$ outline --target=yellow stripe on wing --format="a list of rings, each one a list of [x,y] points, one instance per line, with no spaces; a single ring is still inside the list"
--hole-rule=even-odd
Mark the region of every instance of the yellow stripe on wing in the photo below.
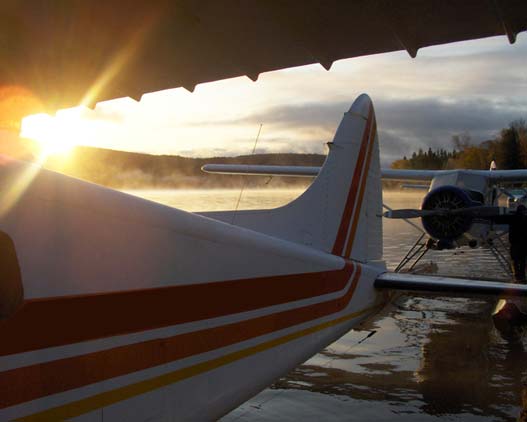
[[[36,421],[67,420],[95,410],[163,387],[220,367],[300,338],[334,326],[374,311],[383,305],[375,305],[330,321],[319,324],[263,343],[249,348],[228,354],[224,356],[194,365],[143,381],[73,402],[54,408],[17,419],[17,421],[32,422]]]

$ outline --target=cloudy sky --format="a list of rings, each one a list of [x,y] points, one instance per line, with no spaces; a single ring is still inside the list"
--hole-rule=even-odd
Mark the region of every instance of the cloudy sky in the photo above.
[[[263,125],[256,152],[325,152],[324,144],[331,140],[342,114],[359,94],[365,92],[371,96],[377,113],[382,160],[385,165],[419,148],[436,147],[452,148],[451,135],[467,132],[477,141],[490,139],[511,121],[527,117],[527,33],[519,34],[516,44],[509,45],[506,36],[421,49],[416,59],[411,59],[406,52],[394,53],[337,61],[329,72],[316,65],[262,74],[256,83],[244,77],[198,85],[193,94],[181,88],[144,95],[140,102],[123,99],[98,104],[95,110],[74,110],[58,112],[56,120],[78,143],[115,149],[160,154],[177,154],[191,156],[209,156],[250,154],[259,126]]]

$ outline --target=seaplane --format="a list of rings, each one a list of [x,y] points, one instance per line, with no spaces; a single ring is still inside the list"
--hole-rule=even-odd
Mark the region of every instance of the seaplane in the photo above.
[[[429,250],[455,249],[464,247],[475,248],[480,247],[489,249],[506,273],[510,272],[510,264],[502,238],[509,232],[507,224],[496,224],[494,218],[513,213],[519,203],[525,203],[525,192],[517,189],[511,192],[506,186],[527,181],[527,170],[497,170],[494,161],[489,170],[413,170],[381,168],[380,173],[381,179],[405,182],[419,182],[415,184],[402,186],[428,190],[419,209],[404,209],[394,210],[385,204],[383,216],[387,218],[408,220],[416,218],[421,218],[421,227],[412,224],[421,234],[397,267],[397,271],[413,269]],[[272,177],[316,177],[322,169],[316,166],[289,166],[226,164],[207,164],[202,167],[203,172],[218,174],[230,174]],[[500,205],[500,200],[504,197],[508,199],[506,207]]]
[[[353,328],[375,315],[389,302],[393,291],[439,293],[443,295],[488,295],[502,297],[527,295],[527,285],[387,272],[382,256],[382,195],[378,138],[373,104],[367,95],[360,95],[344,115],[331,144],[326,161],[308,189],[290,204],[271,210],[238,211],[234,224],[228,223],[234,212],[191,214],[4,157],[0,167],[2,213],[0,219],[2,250],[0,296],[0,420],[40,421],[65,420],[212,420],[220,417]],[[13,199],[14,189],[30,177],[31,181]]]
[[[382,194],[375,112],[369,96],[361,95],[344,115],[330,147],[327,159],[308,189],[291,203],[276,209],[237,213],[229,222],[229,213],[197,214],[175,209],[43,169],[39,166],[2,156],[0,167],[0,420],[11,421],[128,421],[214,421],[353,328],[378,314],[396,291],[461,295],[526,296],[527,286],[508,283],[458,279],[388,272],[382,258]],[[1,5],[2,64],[0,83],[32,94],[47,111],[128,96],[139,99],[143,93],[183,86],[191,92],[196,84],[244,75],[255,81],[261,72],[316,63],[329,70],[335,60],[404,49],[413,58],[421,47],[504,34],[512,44],[519,32],[526,30],[527,5],[522,1],[445,2],[441,0],[397,2],[373,1],[310,1],[298,8],[298,2],[178,1],[126,2],[115,0],[102,3],[83,0],[72,2],[7,2]]]

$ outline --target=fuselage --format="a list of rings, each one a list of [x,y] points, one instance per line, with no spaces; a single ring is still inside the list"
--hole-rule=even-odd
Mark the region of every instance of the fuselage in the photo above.
[[[360,95],[342,118],[323,168],[306,192],[286,206],[236,215],[230,212],[205,216],[188,213],[17,162],[0,162],[0,241],[13,246],[12,274],[21,273],[12,283],[22,295],[10,294],[8,303],[0,294],[0,420],[62,420],[97,421],[208,420],[220,417],[335,340],[382,307],[388,298],[374,288],[374,280],[386,269],[382,260],[382,200],[377,130],[374,109],[368,95]]]
[[[60,175],[41,173],[2,217],[0,228],[14,240],[22,273],[25,303],[15,314],[0,323],[0,358],[0,420],[103,420],[160,420],[213,419],[222,415],[336,339],[380,308],[386,299],[373,288],[373,280],[384,268],[360,263],[308,247],[70,179],[58,179]],[[3,181],[30,170],[30,166],[15,164],[1,167]]]

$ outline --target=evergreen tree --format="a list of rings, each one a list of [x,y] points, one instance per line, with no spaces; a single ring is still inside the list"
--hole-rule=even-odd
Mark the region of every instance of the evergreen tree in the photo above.
[[[514,169],[521,168],[520,153],[520,145],[518,129],[511,123],[508,128],[503,129],[501,132],[499,142],[499,146],[497,151],[498,165],[501,169]]]

